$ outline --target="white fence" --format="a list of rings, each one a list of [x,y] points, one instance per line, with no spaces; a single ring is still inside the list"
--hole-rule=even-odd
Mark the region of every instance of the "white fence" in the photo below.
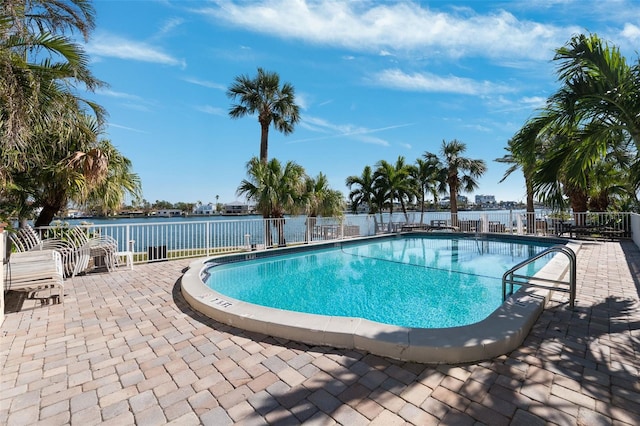
[[[424,213],[417,212],[376,215],[347,215],[341,218],[308,218],[304,216],[296,216],[283,219],[254,219],[183,221],[79,225],[94,233],[113,237],[118,243],[118,251],[132,251],[134,263],[213,255],[334,240],[421,228],[428,228],[432,230],[480,233],[502,233],[575,237],[628,238],[633,234],[637,245],[640,238],[640,215],[628,213],[589,213],[562,218],[555,217],[539,212],[529,215],[521,211],[464,211],[452,216],[449,211]],[[64,231],[68,225],[39,228],[41,232],[49,236],[64,237]]]

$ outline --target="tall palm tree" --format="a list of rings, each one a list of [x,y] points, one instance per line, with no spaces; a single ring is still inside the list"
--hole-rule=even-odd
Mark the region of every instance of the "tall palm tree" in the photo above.
[[[256,77],[251,78],[247,75],[241,75],[235,78],[235,82],[228,89],[227,96],[238,103],[232,105],[228,114],[235,119],[250,115],[257,114],[261,129],[260,160],[265,164],[268,159],[268,139],[269,127],[273,123],[275,129],[286,135],[293,132],[295,124],[300,120],[299,107],[295,102],[295,89],[290,83],[284,83],[281,88],[279,75],[274,72],[265,71],[261,68],[258,68]]]
[[[285,164],[284,169],[279,161],[275,158],[266,163],[254,156],[247,164],[247,172],[248,178],[243,180],[237,189],[237,194],[245,196],[247,200],[255,202],[257,211],[266,219],[278,219],[274,221],[278,231],[278,245],[285,245],[283,225],[285,213],[295,214],[303,209],[305,204],[304,192],[306,175],[302,166],[290,161]],[[270,228],[270,221],[266,221],[267,227],[265,242],[268,246],[272,246],[272,240]]]
[[[375,195],[376,191],[375,186],[375,181],[372,170],[370,166],[365,166],[361,175],[360,176],[354,175],[347,177],[345,183],[350,191],[348,196],[351,206],[352,213],[356,213],[359,206],[366,205],[368,209],[368,214],[375,214],[378,209],[375,200]]]
[[[425,151],[423,158],[418,158],[415,165],[410,168],[410,175],[415,182],[415,186],[419,188],[418,192],[418,200],[421,207],[420,224],[424,223],[425,199],[428,192],[434,199],[434,203],[437,203],[437,195],[443,190],[442,186],[445,181],[443,177],[444,168],[436,155]]]
[[[457,199],[459,191],[471,192],[478,187],[477,178],[481,177],[486,171],[486,166],[484,161],[480,159],[472,159],[461,156],[466,150],[466,144],[455,139],[449,142],[443,140],[441,148],[442,161],[447,171],[447,183],[449,188],[450,202],[450,206],[453,226],[457,226],[458,222],[457,214],[458,212]]]

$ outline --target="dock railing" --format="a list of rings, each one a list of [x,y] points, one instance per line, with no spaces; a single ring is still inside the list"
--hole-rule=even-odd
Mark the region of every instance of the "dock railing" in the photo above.
[[[80,224],[89,234],[110,236],[118,242],[118,251],[129,251],[133,253],[133,262],[138,263],[206,256],[336,240],[421,228],[414,225],[437,223],[442,225],[442,231],[456,231],[468,233],[484,233],[576,237],[572,230],[580,229],[581,224],[585,225],[583,232],[579,237],[586,237],[586,231],[596,238],[631,238],[632,225],[640,222],[640,216],[629,213],[589,213],[561,218],[540,212],[529,214],[518,211],[463,211],[453,216],[447,211],[428,212],[421,218],[421,212],[398,213],[378,215],[346,215],[334,218],[295,216],[278,219],[248,218],[229,220],[197,220],[179,221],[174,219],[153,221],[149,220],[142,223],[119,223],[115,219],[113,224]],[[63,237],[70,225],[63,223],[58,225],[38,228],[44,236]]]

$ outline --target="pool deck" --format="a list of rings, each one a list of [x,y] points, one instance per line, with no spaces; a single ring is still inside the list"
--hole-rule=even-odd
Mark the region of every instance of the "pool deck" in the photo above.
[[[218,323],[190,309],[178,289],[183,270],[192,260],[136,265],[134,270],[91,274],[66,281],[64,304],[41,304],[49,299],[21,299],[19,293],[8,293],[6,320],[0,329],[0,424],[115,424],[249,424],[343,424],[347,425],[444,424],[538,425],[547,424],[640,424],[640,250],[630,242],[588,242],[578,254],[578,300],[574,311],[567,309],[565,294],[556,294],[519,350],[488,361],[456,366],[445,365],[433,366],[391,360],[358,351],[316,347],[245,331]]]

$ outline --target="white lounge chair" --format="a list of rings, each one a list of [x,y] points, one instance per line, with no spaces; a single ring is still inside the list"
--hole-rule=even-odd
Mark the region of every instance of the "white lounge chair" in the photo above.
[[[70,239],[74,241],[77,246],[83,247],[89,251],[91,258],[103,258],[105,265],[109,271],[113,271],[117,265],[118,258],[117,260],[118,245],[116,240],[109,236],[99,235],[94,235],[90,236],[87,229],[79,227],[76,227],[69,229],[68,235]]]
[[[19,252],[32,252],[46,250],[53,250],[59,253],[61,257],[65,275],[72,277],[86,270],[88,266],[90,253],[88,248],[77,246],[71,241],[59,238],[41,239],[37,232],[29,226],[21,228],[15,232],[9,232],[8,236],[10,244]]]
[[[22,255],[15,257],[11,255],[8,262],[3,267],[4,279],[4,290],[25,291],[32,292],[51,287],[57,287],[59,290],[59,300],[62,304],[64,296],[64,270],[60,253],[53,250],[45,250],[34,255]]]

